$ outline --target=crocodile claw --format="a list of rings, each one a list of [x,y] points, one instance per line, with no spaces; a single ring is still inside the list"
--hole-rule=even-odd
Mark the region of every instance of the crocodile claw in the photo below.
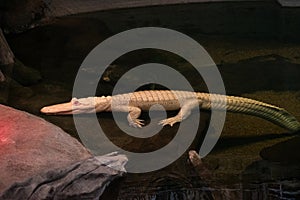
[[[180,122],[174,117],[170,117],[172,118],[168,118],[160,121],[158,124],[163,126],[170,125],[172,127],[175,123]]]
[[[143,124],[144,125],[143,121],[145,120],[135,119],[131,121],[130,120],[129,125],[135,128],[142,128]]]

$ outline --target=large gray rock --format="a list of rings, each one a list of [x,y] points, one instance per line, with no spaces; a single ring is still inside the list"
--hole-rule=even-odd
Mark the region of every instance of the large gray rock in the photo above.
[[[13,184],[11,187],[0,195],[0,199],[4,200],[19,199],[37,200],[44,199],[56,199],[54,200],[63,199],[99,199],[108,185],[114,180],[123,175],[124,169],[127,159],[125,155],[119,155],[116,153],[112,153],[103,156],[99,156],[88,159],[58,170],[52,170],[28,179],[20,183]]]
[[[90,152],[85,148],[74,138],[67,134],[61,129],[49,123],[44,120],[25,112],[19,111],[12,108],[0,105],[0,151],[1,155],[0,164],[0,193],[14,183],[17,182],[23,181],[35,175],[59,168],[62,168],[86,159],[92,156]]]

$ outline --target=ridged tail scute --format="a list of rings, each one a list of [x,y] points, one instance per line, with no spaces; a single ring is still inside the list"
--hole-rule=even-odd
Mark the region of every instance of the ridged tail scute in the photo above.
[[[227,96],[225,99],[224,96],[215,94],[216,95],[211,95],[212,103],[214,104],[214,108],[219,109],[225,109],[224,103],[222,106],[222,101],[226,100],[226,109],[231,112],[242,113],[252,115],[263,118],[291,131],[295,132],[300,130],[300,124],[298,120],[292,115],[284,109],[276,106],[255,100],[241,97]],[[217,99],[224,99],[220,100],[215,101]]]

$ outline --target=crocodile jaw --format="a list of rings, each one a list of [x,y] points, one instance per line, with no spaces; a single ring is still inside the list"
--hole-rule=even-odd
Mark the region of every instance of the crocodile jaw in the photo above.
[[[68,103],[57,104],[55,105],[43,107],[40,111],[40,112],[45,114],[49,114],[66,115],[75,114],[74,111],[76,110],[73,110],[73,106],[72,102],[68,102]]]
[[[93,99],[94,98],[85,98],[79,99],[73,98],[70,102],[43,107],[40,111],[45,114],[54,115],[67,115],[76,114],[87,113],[91,113],[95,112],[95,105]]]

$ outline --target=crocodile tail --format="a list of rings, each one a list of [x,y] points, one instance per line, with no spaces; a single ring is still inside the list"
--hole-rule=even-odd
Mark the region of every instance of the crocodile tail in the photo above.
[[[300,124],[298,120],[292,115],[284,109],[279,109],[278,112],[280,117],[276,118],[273,120],[271,119],[273,122],[278,124],[278,125],[288,129],[293,132],[299,131],[300,129]]]
[[[222,95],[213,94],[211,99],[220,99],[216,101],[212,101],[212,104],[215,104],[213,108],[220,109],[226,109],[223,103],[226,98],[226,106],[227,111],[247,114],[255,116],[260,117],[280,126],[293,132],[300,131],[300,124],[298,120],[291,114],[284,109],[276,106],[259,101],[247,98],[240,97],[230,96],[225,97]]]
[[[234,101],[236,101],[238,106],[234,106],[230,105],[230,101],[226,100],[229,105],[227,107],[229,111],[235,112],[239,112],[256,116],[263,118],[293,132],[300,130],[300,124],[298,120],[291,114],[284,109],[273,105],[258,101],[246,98],[238,97],[228,97],[230,98],[234,98],[233,102]]]

